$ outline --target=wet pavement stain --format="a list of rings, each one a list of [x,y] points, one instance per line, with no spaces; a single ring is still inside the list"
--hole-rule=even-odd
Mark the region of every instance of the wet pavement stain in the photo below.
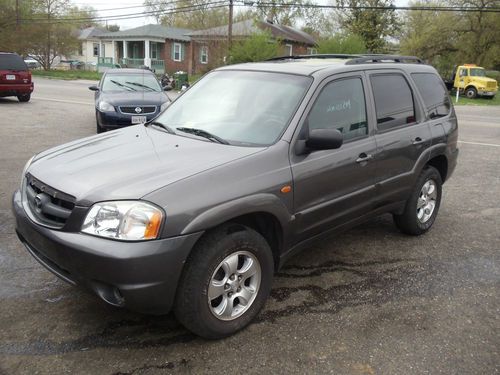
[[[268,322],[273,323],[281,318],[299,314],[336,314],[346,308],[364,305],[378,305],[407,298],[431,296],[450,293],[449,288],[439,287],[450,280],[438,280],[446,274],[446,266],[430,260],[399,260],[374,261],[363,263],[349,263],[337,261],[329,261],[316,266],[287,266],[277,275],[277,279],[300,277],[306,280],[312,276],[338,272],[355,272],[362,280],[346,284],[321,287],[308,284],[297,287],[275,287],[271,292],[271,299],[286,305],[274,310],[264,309],[252,324]],[[164,317],[143,316],[139,319],[122,320],[108,323],[101,331],[73,340],[58,342],[42,339],[33,339],[28,344],[24,342],[0,344],[0,354],[29,355],[49,355],[103,348],[116,348],[139,349],[155,347],[166,347],[201,339],[180,327],[172,316],[172,314]],[[298,305],[287,306],[286,302],[295,292],[308,292],[307,300]],[[299,275],[294,272],[307,270],[307,272]],[[454,287],[458,287],[455,280]]]
[[[165,373],[169,373],[171,369],[172,370],[179,367],[186,367],[190,361],[183,359],[177,363],[173,362],[166,362],[165,364],[157,365],[146,365],[139,367],[134,368],[130,370],[124,371],[120,371],[112,373],[112,375],[132,375],[144,372],[153,370],[156,372],[159,370],[165,370]]]

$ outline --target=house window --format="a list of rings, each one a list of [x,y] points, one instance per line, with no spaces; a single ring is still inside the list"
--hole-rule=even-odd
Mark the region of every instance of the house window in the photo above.
[[[313,55],[317,54],[317,52],[316,48],[307,48],[307,54],[309,55]]]
[[[200,62],[203,64],[207,64],[208,62],[208,47],[206,46],[202,46],[200,49]]]
[[[98,57],[99,55],[99,43],[93,43],[93,55],[94,57]]]
[[[79,44],[78,53],[79,56],[83,56],[83,42]]]
[[[172,53],[172,57],[173,61],[182,61],[183,59],[183,52],[182,54],[183,47],[181,43],[175,43],[173,44]]]
[[[293,54],[293,46],[290,44],[286,44],[285,47],[285,54],[289,56],[292,56]]]
[[[136,43],[135,42],[132,46],[132,54],[134,59],[138,59],[139,57],[139,45]]]
[[[101,56],[104,57],[106,56],[105,49],[105,45],[103,42],[102,47]]]
[[[149,56],[153,59],[159,59],[160,52],[159,54],[160,47],[159,43],[151,43],[150,48],[151,53],[150,51],[151,56]]]

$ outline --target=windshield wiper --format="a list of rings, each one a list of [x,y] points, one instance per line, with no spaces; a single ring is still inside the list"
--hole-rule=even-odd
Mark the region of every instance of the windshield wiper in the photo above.
[[[218,142],[219,143],[229,145],[227,144],[231,144],[226,140],[213,134],[201,129],[184,127],[178,127],[175,129],[186,133],[187,133],[206,138],[214,142]]]
[[[144,124],[145,126],[152,125],[160,127],[167,131],[168,133],[172,134],[176,134],[175,132],[172,128],[167,125],[157,121],[152,121]]]
[[[127,89],[131,91],[138,91],[133,88],[123,84],[119,82],[114,80],[111,80],[109,81],[116,85],[120,87],[126,88]]]
[[[152,91],[158,91],[153,88],[149,86],[139,83],[134,82],[130,82],[126,81],[125,83],[136,86],[148,89]]]

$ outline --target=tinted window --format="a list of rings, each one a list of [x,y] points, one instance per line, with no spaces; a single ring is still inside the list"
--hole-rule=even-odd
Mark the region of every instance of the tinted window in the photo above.
[[[448,95],[443,85],[441,78],[434,74],[430,73],[414,73],[412,76],[424,101],[427,110],[431,118],[446,116],[449,113],[451,104]]]
[[[308,117],[308,121],[309,129],[330,128],[335,128],[342,132],[345,140],[367,135],[367,127],[365,97],[362,82],[360,78],[350,78],[336,81],[328,84],[322,91],[318,97]]]
[[[0,70],[28,70],[27,66],[23,60],[19,55],[15,54],[0,54]]]
[[[415,115],[413,97],[411,90],[406,80],[402,75],[392,74],[372,75],[371,80],[376,107],[378,130],[385,130],[407,124],[415,123]]]

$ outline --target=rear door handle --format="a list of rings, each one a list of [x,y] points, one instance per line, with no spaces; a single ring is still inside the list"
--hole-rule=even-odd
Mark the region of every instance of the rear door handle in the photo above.
[[[413,145],[417,145],[421,144],[425,142],[425,141],[426,140],[419,137],[415,137],[417,138],[413,139],[412,143]]]
[[[372,159],[373,159],[373,155],[364,153],[361,153],[357,159],[356,160],[357,163],[367,162],[368,161]]]

